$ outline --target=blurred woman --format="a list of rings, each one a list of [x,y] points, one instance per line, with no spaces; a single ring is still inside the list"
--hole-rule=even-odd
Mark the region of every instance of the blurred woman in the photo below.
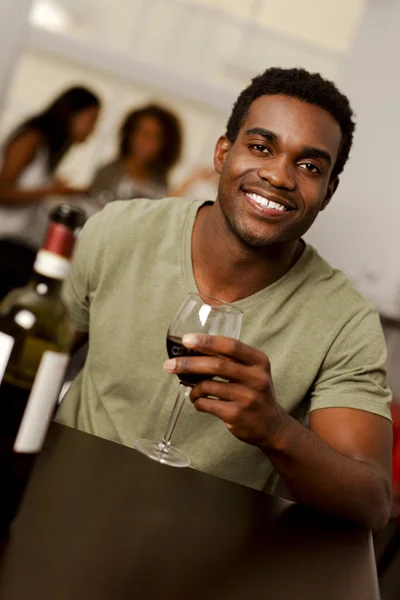
[[[13,287],[24,285],[29,277],[37,250],[42,242],[47,223],[46,197],[57,195],[70,196],[82,194],[82,190],[75,189],[54,176],[55,171],[61,160],[73,145],[84,142],[93,131],[99,115],[101,103],[98,97],[88,89],[81,87],[72,87],[61,94],[42,112],[28,119],[12,132],[2,149],[0,176],[0,299]]]
[[[170,172],[180,158],[182,145],[182,129],[179,119],[170,111],[153,103],[130,112],[125,118],[120,129],[118,155],[116,159],[100,168],[96,173],[91,188],[91,193],[98,198],[100,204],[117,199],[130,199],[143,197],[151,199],[159,199],[165,196],[168,188]]]

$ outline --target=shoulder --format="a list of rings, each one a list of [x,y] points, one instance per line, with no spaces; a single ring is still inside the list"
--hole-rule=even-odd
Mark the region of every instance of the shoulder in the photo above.
[[[313,268],[310,273],[309,301],[305,302],[308,310],[307,319],[307,331],[309,350],[318,348],[321,359],[314,383],[311,396],[311,411],[319,408],[342,407],[360,409],[390,418],[389,406],[391,398],[391,394],[386,385],[386,344],[377,309],[356,290],[344,273],[330,265],[313,250]]]
[[[195,210],[196,205],[200,205],[199,201],[187,201],[180,198],[166,198],[158,201],[147,199],[140,199],[116,201],[107,204],[101,211],[90,218],[85,226],[84,230],[96,237],[100,235],[101,239],[100,245],[111,249],[124,248],[127,244],[130,248],[134,241],[138,242],[175,234],[182,226],[190,209]]]
[[[336,340],[342,340],[344,344],[349,343],[354,347],[360,344],[371,342],[378,344],[381,349],[384,345],[383,334],[378,311],[352,284],[345,274],[331,265],[319,255],[313,247],[307,246],[306,264],[304,268],[304,276],[293,299],[292,312],[310,339],[314,339],[317,344],[327,353]]]
[[[326,315],[338,312],[342,314],[353,315],[365,310],[370,311],[375,309],[353,285],[345,274],[340,270],[335,268],[319,255],[316,249],[308,244],[307,249],[310,266],[309,273],[307,280],[308,287],[314,291],[310,296],[311,303],[314,296],[316,303],[320,304]]]
[[[33,152],[41,147],[46,145],[45,139],[42,133],[35,129],[31,128],[25,129],[16,130],[10,137],[6,145],[5,151],[15,148],[16,149],[25,148],[28,152],[29,150]]]
[[[90,217],[83,228],[78,241],[76,254],[74,254],[73,267],[74,274],[83,270],[90,281],[90,289],[95,291],[102,279],[118,279],[134,261],[149,260],[160,261],[165,254],[173,255],[172,249],[180,242],[182,228],[191,207],[195,210],[195,203],[182,201],[182,199],[166,199],[159,201],[144,199],[137,199],[128,201],[117,201],[107,204],[101,211]]]
[[[37,129],[33,128],[26,128],[28,129],[23,129],[18,132],[16,132],[16,136],[15,137],[19,139],[23,139],[33,141],[40,143],[42,143],[46,140],[42,132]]]
[[[171,223],[182,221],[190,208],[197,204],[200,205],[199,201],[188,201],[181,198],[165,198],[158,201],[144,198],[129,200],[120,200],[110,203],[97,215],[98,219],[108,222],[111,230],[120,229],[127,229],[131,231],[132,226],[137,225],[144,226],[149,225],[157,225],[157,228],[165,228],[166,220]]]

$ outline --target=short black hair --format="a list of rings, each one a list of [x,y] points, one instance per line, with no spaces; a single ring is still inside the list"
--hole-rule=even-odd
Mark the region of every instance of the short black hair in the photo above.
[[[274,67],[267,70],[253,79],[250,85],[241,92],[234,105],[227,124],[226,136],[232,144],[236,140],[238,133],[251,105],[258,97],[266,95],[285,95],[321,107],[330,113],[340,125],[342,137],[338,155],[331,177],[337,177],[342,171],[348,159],[352,144],[355,127],[355,123],[353,119],[354,114],[347,97],[341,93],[333,82],[325,79],[318,73],[311,73],[301,68],[284,69]]]
[[[129,156],[130,150],[130,137],[142,117],[151,117],[157,120],[160,124],[164,133],[164,144],[155,160],[151,166],[155,174],[159,177],[162,182],[166,183],[170,171],[176,164],[179,160],[182,152],[183,135],[181,122],[177,116],[171,111],[157,104],[149,104],[132,111],[128,113],[122,123],[119,134],[119,146],[118,155],[119,159]]]

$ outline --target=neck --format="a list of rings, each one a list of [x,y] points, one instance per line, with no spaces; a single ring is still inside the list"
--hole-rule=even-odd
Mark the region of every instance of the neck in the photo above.
[[[201,293],[222,299],[228,302],[233,302],[250,296],[279,280],[295,263],[302,254],[302,245],[298,240],[265,248],[254,248],[245,244],[231,231],[219,206],[218,201],[211,206],[207,205],[200,210],[197,216],[192,237],[192,255],[194,275],[198,289]]]
[[[146,181],[150,179],[151,174],[151,170],[145,165],[139,165],[134,157],[126,157],[123,161],[123,167],[126,173],[132,177],[139,180]]]

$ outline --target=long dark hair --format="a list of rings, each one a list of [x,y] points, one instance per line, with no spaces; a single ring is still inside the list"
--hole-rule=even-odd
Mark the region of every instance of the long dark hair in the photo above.
[[[132,111],[128,113],[124,120],[120,129],[119,140],[119,149],[118,158],[121,159],[129,156],[130,150],[130,136],[135,129],[140,119],[144,117],[151,117],[155,119],[160,123],[164,133],[164,143],[158,155],[150,166],[156,177],[163,183],[167,183],[167,178],[170,171],[176,164],[181,156],[182,144],[182,127],[180,121],[176,115],[170,111],[156,104],[150,104]]]
[[[29,118],[18,127],[10,137],[8,144],[24,132],[28,130],[34,130],[40,133],[43,137],[48,150],[48,171],[52,173],[72,144],[72,140],[70,136],[70,122],[72,117],[81,111],[93,107],[100,107],[101,103],[96,94],[84,87],[75,86],[66,90],[53,100],[49,106],[42,112],[35,115]]]

